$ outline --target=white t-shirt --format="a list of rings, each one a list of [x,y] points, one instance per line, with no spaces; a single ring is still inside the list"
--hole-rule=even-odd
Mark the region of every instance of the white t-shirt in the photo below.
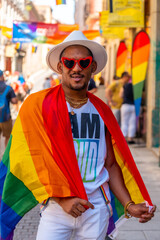
[[[80,108],[74,110],[74,115],[71,114],[72,109],[67,101],[67,105],[70,117],[73,138],[75,150],[80,171],[84,186],[87,194],[90,194],[100,187],[103,184],[109,180],[109,175],[107,170],[104,166],[104,163],[107,152],[106,146],[105,133],[105,126],[103,121],[101,117],[96,109],[92,103],[88,99],[88,102]],[[104,187],[108,192],[108,187]]]

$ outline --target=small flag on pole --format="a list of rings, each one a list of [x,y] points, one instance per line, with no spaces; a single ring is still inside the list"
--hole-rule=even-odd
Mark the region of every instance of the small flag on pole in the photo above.
[[[66,0],[56,0],[56,5],[66,4]]]
[[[20,50],[22,47],[22,43],[18,42],[17,41],[15,48],[16,50]]]
[[[36,53],[37,49],[37,46],[33,45],[32,46],[32,53]]]

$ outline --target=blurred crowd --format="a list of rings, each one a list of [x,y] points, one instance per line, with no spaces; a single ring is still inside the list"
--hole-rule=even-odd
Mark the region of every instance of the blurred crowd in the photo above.
[[[61,75],[57,75],[59,74],[53,72],[50,76],[46,77],[44,82],[43,85],[43,89],[45,89],[56,86],[61,83]]]
[[[28,96],[30,92],[33,87],[34,84],[32,80],[30,80],[30,76],[24,77],[23,74],[17,71],[10,73],[9,71],[5,71],[4,74],[4,79],[6,84],[11,86],[13,89],[15,93],[18,100],[17,103],[12,106],[11,107],[11,114],[13,119],[16,119],[18,113],[22,103],[23,103],[24,99]]]

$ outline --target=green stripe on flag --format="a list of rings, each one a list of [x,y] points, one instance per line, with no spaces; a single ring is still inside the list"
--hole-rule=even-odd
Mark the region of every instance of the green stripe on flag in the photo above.
[[[12,138],[11,136],[7,146],[7,147],[3,156],[3,163],[8,169],[6,177],[3,188],[2,201],[15,211],[18,215],[22,217],[23,215],[31,209],[38,204],[38,202],[35,198],[31,191],[26,187],[22,181],[21,181],[10,172],[10,161],[9,154],[11,143]]]
[[[121,204],[117,198],[115,198],[115,207],[119,218],[120,217],[124,214],[124,208],[122,204]]]
[[[8,163],[9,165],[9,153],[11,145],[12,138],[12,134],[10,137],[6,148],[2,159],[3,164],[8,168],[9,168]]]
[[[22,217],[23,215],[31,209],[38,204],[38,202],[35,198],[31,191],[25,186],[23,182],[16,178],[12,173],[8,172],[6,178],[3,191],[2,199],[5,204],[6,204],[15,211],[18,215]]]
[[[135,100],[142,97],[142,93],[144,84],[144,81],[141,81],[140,83],[133,85],[134,99]]]

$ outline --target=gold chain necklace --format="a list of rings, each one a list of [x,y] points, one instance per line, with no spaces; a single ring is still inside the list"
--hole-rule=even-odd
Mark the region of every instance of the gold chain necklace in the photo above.
[[[74,108],[78,109],[79,108],[85,104],[87,103],[88,99],[88,97],[81,99],[77,99],[79,100],[65,96],[66,100],[70,105],[71,109],[71,114],[74,115],[75,114],[74,109]]]

